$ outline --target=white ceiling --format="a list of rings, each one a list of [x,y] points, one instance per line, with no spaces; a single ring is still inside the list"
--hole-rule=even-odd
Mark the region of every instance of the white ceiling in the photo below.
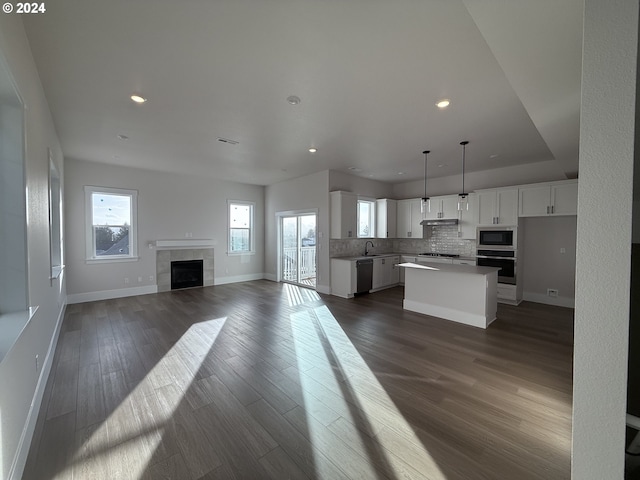
[[[552,160],[558,176],[577,175],[583,0],[171,0],[58,0],[47,4],[47,14],[24,16],[24,23],[66,157],[173,172],[181,172],[264,185],[330,168],[392,183],[423,178],[423,149],[429,149],[429,177],[458,174],[462,165],[460,141],[467,140],[467,172]],[[149,99],[145,105],[132,104],[128,96],[138,92]],[[451,107],[440,112],[435,106],[437,99],[451,98]],[[295,107],[285,100],[292,94],[303,100]],[[238,146],[217,142],[219,136],[238,141]],[[307,151],[311,145],[319,149],[314,155]]]

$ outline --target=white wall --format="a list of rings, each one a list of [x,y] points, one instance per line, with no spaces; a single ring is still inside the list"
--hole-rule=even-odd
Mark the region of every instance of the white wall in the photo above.
[[[67,159],[65,172],[66,258],[68,277],[68,294],[83,298],[83,294],[141,287],[154,287],[156,283],[156,250],[147,248],[149,243],[161,239],[183,239],[188,231],[195,238],[214,239],[214,273],[215,283],[257,278],[262,278],[264,271],[264,187],[209,179],[191,175],[180,175]],[[130,189],[138,191],[138,250],[140,258],[137,262],[115,263],[103,265],[87,264],[85,260],[85,224],[84,185]],[[255,219],[256,247],[256,255],[227,256],[227,199],[252,201],[256,203]],[[124,283],[125,276],[131,280],[129,284]],[[142,277],[142,282],[138,283],[138,277]]]
[[[330,235],[329,170],[278,183],[265,187],[265,271],[269,279],[277,280],[278,240],[278,224],[276,216],[276,212],[318,210],[317,223],[317,291],[324,293],[330,293],[330,278],[329,241]]]
[[[378,198],[393,198],[393,185],[340,172],[331,170],[329,173],[329,191],[339,191],[337,190],[352,192],[365,197]]]
[[[11,468],[15,478],[20,478],[23,469],[51,362],[50,347],[56,337],[65,299],[64,275],[58,280],[50,281],[48,222],[48,147],[52,148],[55,162],[60,173],[64,172],[63,157],[48,107],[29,47],[20,15],[0,15],[0,54],[4,56],[9,70],[26,107],[25,122],[25,148],[27,204],[28,225],[27,229],[28,253],[28,296],[30,305],[39,307],[36,313],[0,364],[0,478],[9,478]],[[36,371],[35,355],[40,358],[40,370]]]
[[[557,163],[552,160],[535,163],[482,171],[465,173],[465,189],[469,192],[482,189],[559,180],[565,180],[566,176]],[[427,196],[433,196],[459,193],[462,186],[462,175],[454,175],[443,177],[431,178],[427,177]],[[409,198],[418,198],[424,196],[424,179],[415,181],[394,184],[392,198],[402,199]]]
[[[580,142],[580,170],[577,242],[573,418],[572,479],[579,480],[623,479],[624,467],[625,423],[629,318],[630,266],[633,184],[638,28],[638,0],[585,0],[585,9]]]
[[[577,216],[562,216],[560,217],[533,217],[521,219],[521,227],[524,243],[523,247],[524,257],[518,258],[518,265],[523,265],[523,280],[524,300],[550,304],[574,308],[575,299],[576,234],[577,224]],[[557,298],[547,296],[547,288],[557,289],[559,293]],[[566,253],[560,253],[562,248]]]

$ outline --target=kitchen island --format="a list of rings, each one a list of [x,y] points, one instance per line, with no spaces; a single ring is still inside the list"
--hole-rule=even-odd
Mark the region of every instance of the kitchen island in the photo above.
[[[470,265],[455,265],[435,263],[403,263],[398,266],[405,269],[405,289],[403,305],[404,309],[424,314],[438,317],[482,328],[486,328],[496,318],[497,308],[497,273],[500,268],[492,267],[481,267]]]

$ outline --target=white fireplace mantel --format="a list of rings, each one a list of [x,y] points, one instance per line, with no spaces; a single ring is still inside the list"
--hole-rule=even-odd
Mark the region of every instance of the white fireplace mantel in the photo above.
[[[187,238],[183,239],[175,239],[157,240],[151,243],[152,247],[154,244],[157,249],[166,249],[189,248],[210,248],[214,247],[214,241],[211,239],[198,239]]]

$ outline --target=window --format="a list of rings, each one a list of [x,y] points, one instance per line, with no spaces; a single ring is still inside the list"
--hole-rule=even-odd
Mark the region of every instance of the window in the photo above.
[[[85,190],[87,238],[87,249],[86,253],[88,261],[123,261],[137,259],[137,191],[100,187],[86,186]]]
[[[357,203],[357,222],[358,224],[357,237],[370,238],[374,236],[375,226],[375,205],[374,201],[366,200],[361,200],[359,199]]]
[[[228,254],[254,253],[254,210],[255,204],[251,202],[235,201],[228,201],[229,211],[229,237]]]

